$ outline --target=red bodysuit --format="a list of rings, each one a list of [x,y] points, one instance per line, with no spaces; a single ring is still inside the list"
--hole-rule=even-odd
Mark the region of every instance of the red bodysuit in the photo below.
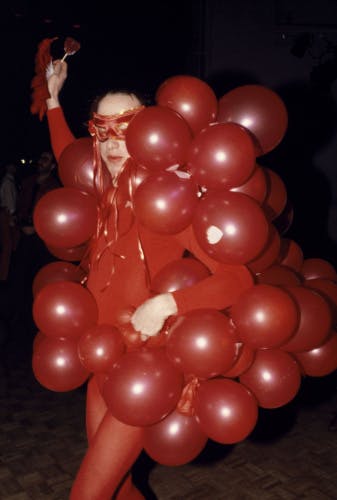
[[[212,274],[208,277],[190,287],[173,292],[179,315],[196,308],[213,308],[222,310],[234,303],[242,292],[253,285],[253,279],[246,266],[222,264],[209,257],[197,244],[191,226],[180,233],[172,235],[162,235],[151,231],[138,224],[133,215],[128,193],[127,169],[120,176],[117,196],[118,218],[118,239],[112,247],[106,248],[107,242],[102,235],[97,243],[87,282],[87,286],[96,299],[99,312],[99,323],[115,324],[123,310],[137,307],[152,295],[149,285],[152,277],[168,263],[182,257],[186,249],[208,267]],[[94,377],[88,383],[87,415],[87,427],[89,447],[74,484],[71,495],[71,500],[108,500],[116,490],[142,449],[142,429],[118,422],[107,410]],[[75,140],[67,125],[61,108],[56,108],[47,112],[52,146],[57,160],[66,146]],[[131,484],[128,480],[120,489],[117,498],[142,498],[139,493],[132,489]],[[139,243],[144,253],[146,259],[142,261]],[[107,224],[108,229],[112,226],[113,214]]]

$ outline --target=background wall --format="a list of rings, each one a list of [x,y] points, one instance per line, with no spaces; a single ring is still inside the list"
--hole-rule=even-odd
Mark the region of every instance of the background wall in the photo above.
[[[305,248],[307,256],[321,256],[337,263],[337,178],[336,174],[337,148],[337,1],[330,0],[145,0],[132,6],[121,0],[96,0],[86,6],[80,1],[36,2],[32,0],[4,0],[1,5],[0,20],[0,39],[2,50],[0,87],[2,96],[0,129],[2,162],[17,155],[37,155],[49,146],[49,138],[46,124],[30,114],[30,82],[34,72],[34,58],[38,44],[43,38],[59,36],[58,55],[62,55],[62,44],[65,36],[72,36],[81,42],[81,49],[69,62],[69,76],[62,94],[62,101],[67,118],[76,136],[86,135],[86,123],[91,97],[109,87],[135,87],[152,94],[165,79],[176,74],[191,74],[206,80],[220,97],[229,90],[242,84],[255,83],[267,86],[279,93],[288,108],[289,127],[285,138],[275,150],[259,159],[260,163],[276,170],[286,182],[289,197],[294,205],[295,219],[290,234]]]
[[[200,73],[212,86],[219,97],[229,90],[239,85],[256,83],[270,87],[280,95],[286,104],[289,115],[289,128],[283,141],[273,152],[260,158],[258,162],[276,170],[286,183],[289,197],[293,203],[295,217],[291,233],[306,250],[307,256],[313,257],[318,256],[337,262],[337,96],[337,2],[330,0],[273,0],[237,0],[233,2],[211,0],[199,3],[200,9],[204,9],[203,65],[200,65]]]

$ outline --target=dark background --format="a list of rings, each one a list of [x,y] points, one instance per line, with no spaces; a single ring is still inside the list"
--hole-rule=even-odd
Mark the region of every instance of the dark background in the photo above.
[[[126,1],[112,2],[94,1],[84,6],[82,2],[63,1],[38,3],[14,0],[9,7],[4,7],[1,22],[2,68],[1,87],[3,100],[1,129],[3,157],[13,153],[34,154],[40,152],[42,144],[47,144],[46,123],[41,126],[37,117],[31,117],[29,112],[30,96],[30,81],[34,73],[34,59],[38,44],[44,38],[60,37],[52,46],[53,55],[63,56],[63,43],[66,36],[71,36],[81,42],[81,50],[69,60],[69,76],[62,94],[62,102],[72,129],[76,135],[83,135],[86,131],[82,124],[87,119],[90,100],[106,88],[131,87],[151,94],[164,79],[175,74],[192,70],[191,55],[194,49],[195,24],[194,17],[197,13],[198,2],[172,1],[130,3]]]
[[[25,0],[2,2],[0,23],[1,59],[1,152],[0,163],[20,157],[33,158],[50,146],[46,121],[30,114],[30,82],[34,74],[34,59],[38,44],[45,37],[60,37],[53,45],[54,56],[62,56],[65,36],[72,36],[81,42],[81,50],[69,59],[69,76],[61,95],[64,112],[76,137],[87,134],[85,123],[92,98],[103,90],[119,87],[135,88],[152,96],[164,79],[177,74],[190,74],[201,78],[211,85],[218,97],[234,87],[249,83],[264,85],[276,91],[285,102],[289,115],[289,128],[283,141],[275,150],[259,159],[259,163],[275,170],[286,183],[289,198],[294,206],[294,223],[289,233],[305,250],[305,256],[325,258],[336,264],[337,226],[337,84],[337,2],[333,0],[182,0],[130,2],[126,1],[93,1],[86,5],[78,1],[37,2]]]

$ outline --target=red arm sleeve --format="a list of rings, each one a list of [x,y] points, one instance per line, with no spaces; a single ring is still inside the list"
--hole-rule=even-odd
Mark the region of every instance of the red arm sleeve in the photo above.
[[[193,255],[207,266],[213,274],[192,286],[172,292],[177,304],[179,315],[193,309],[210,307],[220,310],[224,309],[235,303],[242,292],[254,285],[253,276],[245,265],[231,265],[223,264],[211,258],[201,249],[196,240],[191,226],[177,236],[179,240]]]
[[[64,149],[71,143],[75,140],[75,138],[69,128],[64,115],[62,108],[58,107],[47,111],[47,116],[51,143],[54,155],[57,161],[58,161]]]

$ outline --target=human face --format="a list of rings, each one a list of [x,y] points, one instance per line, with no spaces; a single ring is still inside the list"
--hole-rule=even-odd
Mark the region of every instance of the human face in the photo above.
[[[54,166],[53,157],[51,153],[49,152],[42,152],[37,162],[37,165],[39,172],[49,172],[52,168]]]
[[[106,140],[99,142],[101,156],[107,167],[112,177],[116,176],[121,169],[125,161],[129,157],[124,138],[119,138],[115,136],[109,136]],[[108,94],[101,99],[98,105],[97,112],[100,115],[107,116],[116,115],[137,107],[142,105],[136,95],[130,94],[117,93],[115,94]]]

